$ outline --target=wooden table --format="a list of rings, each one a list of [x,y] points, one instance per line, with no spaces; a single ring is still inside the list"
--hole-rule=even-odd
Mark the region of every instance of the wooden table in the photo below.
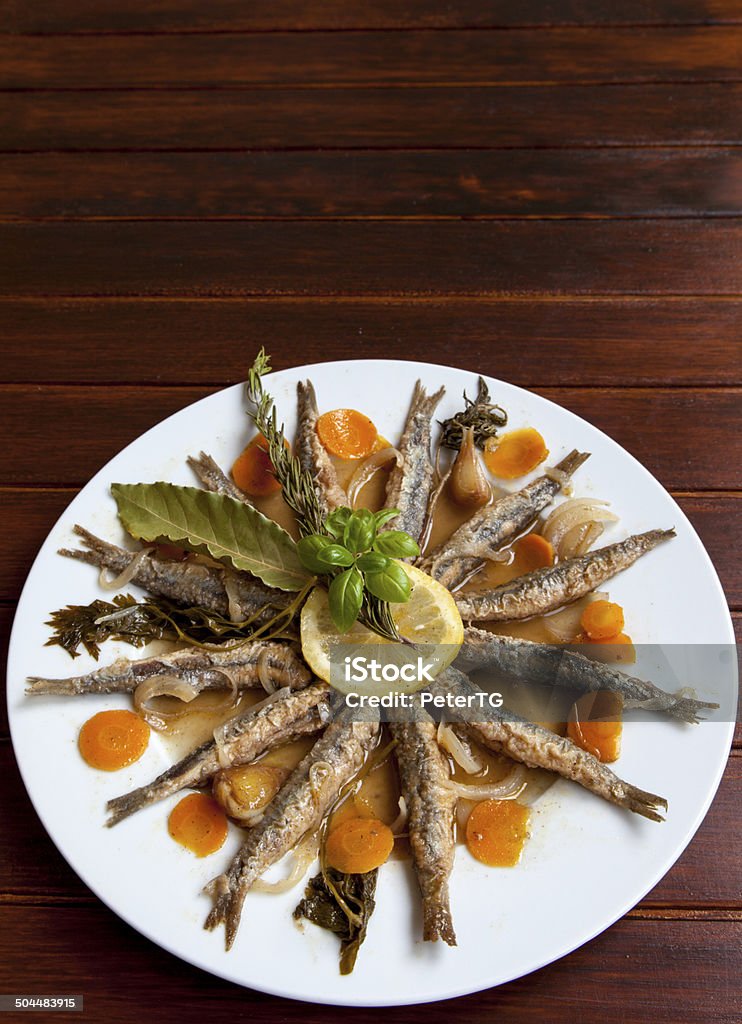
[[[5,1],[1,35],[0,300],[2,323],[0,626],[6,638],[19,590],[38,545],[80,486],[126,443],[167,414],[216,389],[240,380],[260,343],[273,351],[276,366],[352,356],[392,356],[450,363],[525,385],[586,417],[632,451],[675,495],[714,557],[740,628],[742,569],[739,556],[742,240],[742,5],[734,0],[463,0],[445,5],[419,0],[332,0],[308,5],[291,0],[133,0],[109,5],[88,0]],[[739,1020],[742,961],[742,863],[738,849],[742,762],[739,742],[709,816],[684,856],[650,895],[608,932],[567,958],[525,979],[451,1003],[387,1012],[388,1020],[733,1022]],[[36,819],[17,775],[4,710],[0,722],[0,992],[84,992],[89,1017],[112,1024],[144,1014],[149,1021],[342,1021],[349,1012],[282,1001],[231,986],[185,965],[133,932],[92,896],[61,859]],[[371,1022],[377,1012],[355,1011],[352,1019]]]

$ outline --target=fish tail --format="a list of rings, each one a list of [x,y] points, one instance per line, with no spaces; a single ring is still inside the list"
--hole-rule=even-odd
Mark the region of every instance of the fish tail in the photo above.
[[[76,691],[71,680],[67,679],[57,679],[31,676],[33,677],[27,677],[27,685],[25,691],[27,695],[51,694],[58,695],[74,695]]]
[[[113,560],[118,560],[123,555],[131,556],[133,552],[128,552],[99,538],[77,523],[74,527],[74,533],[82,539],[85,549],[60,549],[59,554],[95,565],[107,564]]]
[[[660,811],[666,812],[668,807],[667,800],[655,794],[640,789],[628,783],[624,783],[622,795],[617,801],[620,805],[652,821],[661,822],[665,820]]]
[[[418,410],[430,419],[435,411],[445,392],[445,387],[441,387],[435,392],[429,395],[419,379],[415,385],[411,406],[410,413]]]
[[[235,939],[239,925],[245,894],[244,886],[233,890],[229,877],[223,874],[214,879],[204,888],[204,892],[214,898],[215,902],[205,921],[204,927],[208,930],[213,930],[221,924],[225,924],[225,947],[227,951],[231,949]]]
[[[667,713],[681,721],[693,724],[698,724],[703,720],[699,715],[700,712],[706,710],[715,710],[719,708],[719,703],[706,702],[690,698],[680,698],[671,706],[667,708]]]
[[[571,477],[581,465],[589,458],[591,453],[581,452],[575,449],[566,456],[555,468]]]
[[[441,939],[450,946],[456,946],[457,944],[447,893],[436,899],[425,901],[423,905],[423,937],[425,941],[435,941]]]
[[[151,801],[147,799],[149,787],[141,787],[126,794],[108,801],[105,808],[111,813],[105,824],[110,828],[134,813]]]

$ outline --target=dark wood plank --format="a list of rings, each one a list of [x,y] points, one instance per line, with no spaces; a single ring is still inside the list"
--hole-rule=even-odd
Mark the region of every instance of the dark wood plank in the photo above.
[[[342,222],[219,222],[129,223],[125,222],[1,224],[0,228],[0,294],[13,296],[74,295],[420,295],[575,294],[742,294],[742,223],[738,221],[652,221],[465,221],[413,223]]]
[[[120,383],[231,384],[243,381],[250,355],[265,343],[277,369],[297,365],[297,338],[301,337],[301,359],[307,363],[352,356],[373,357],[394,352],[412,360],[448,362],[454,352],[456,365],[474,372],[483,371],[522,386],[577,385],[742,385],[742,307],[735,300],[641,298],[604,300],[588,297],[554,301],[526,299],[400,299],[396,300],[256,299],[201,300],[51,299],[0,300],[3,337],[2,382],[57,383]]]
[[[2,604],[0,608],[0,678],[6,678],[7,654],[11,628],[15,611],[15,604]],[[7,711],[7,706],[4,695],[0,695],[0,741],[8,737],[9,729]],[[0,892],[3,888],[0,884]]]
[[[592,217],[737,216],[742,208],[742,152],[734,149],[699,148],[689,149],[518,150],[446,152],[339,152],[183,153],[77,154],[63,153],[7,154],[0,165],[0,218],[165,218],[502,217]]]
[[[559,301],[437,299],[415,300],[191,300],[7,299],[0,301],[0,312],[4,325],[4,355],[0,372],[3,382],[232,384],[244,379],[246,354],[266,343],[277,369],[296,364],[296,336],[302,336],[302,357],[307,363],[348,356],[375,357],[389,344],[410,359],[443,359],[456,351],[456,364],[475,373],[488,367],[501,378],[523,386],[566,384],[606,386],[674,383],[686,385],[742,384],[739,305],[736,301],[684,299],[597,299],[585,297]],[[190,353],[187,362],[179,359],[184,348]],[[158,360],[149,358],[155,344]],[[496,350],[496,366],[490,362]]]
[[[735,921],[686,921],[673,923],[651,920],[624,920],[580,950],[531,976],[475,996],[413,1008],[383,1011],[389,1021],[449,1021],[453,1016],[464,1024],[499,1018],[513,1024],[544,1021],[544,1006],[552,1024],[592,1019],[584,1016],[594,1008],[603,1024],[624,1024],[628,1020],[652,1020],[660,1024],[737,1024],[736,994],[742,962],[742,923]],[[228,1022],[244,1014],[258,1023],[280,1019],[288,1024],[333,1024],[348,1019],[348,1008],[305,1004],[267,997],[206,975],[154,946],[100,905],[64,907],[4,906],[0,911],[5,954],[0,960],[0,981],[5,991],[39,992],[39,979],[44,979],[44,992],[85,994],[85,1011],[110,1024],[126,1024],[146,1006],[147,1019],[154,1024],[172,1021],[174,1011],[182,1019]],[[378,1020],[379,1009],[354,1009],[353,1018],[361,1024]],[[126,963],[126,984],[121,984],[121,964]],[[621,999],[609,998],[620,983]],[[34,949],[33,957],[18,952]]]
[[[742,140],[742,85],[729,84],[625,85],[596,88],[561,86],[550,88],[419,88],[309,89],[120,91],[80,92],[71,100],[69,92],[18,92],[5,94],[0,116],[0,147],[6,151],[62,150],[193,149],[349,148],[500,147],[611,145],[738,145]]]
[[[171,413],[212,392],[214,388],[121,387],[112,392],[108,387],[55,386],[33,389],[22,386],[5,386],[3,393],[6,432],[16,443],[0,449],[0,479],[5,484],[39,484],[75,485],[85,482],[104,462],[141,433]],[[640,389],[536,388],[537,392],[593,422],[633,453],[669,488],[678,490],[742,488],[739,422],[740,396],[738,389]],[[713,506],[715,497],[705,499]],[[56,428],[64,422],[64,431]]]
[[[632,28],[529,30],[514,32],[451,31],[444,33],[417,32],[291,33],[244,35],[99,36],[25,37],[0,36],[0,88],[120,88],[246,86],[265,85],[322,86],[464,84],[610,83],[640,81],[738,81],[742,75],[742,29],[730,25],[636,30]]]
[[[18,531],[13,535],[13,544],[4,546],[0,551],[0,601],[17,602],[22,586],[41,545],[55,522],[73,498],[76,492],[74,488],[37,490],[21,488],[5,488],[0,491],[0,522]]]
[[[742,19],[736,0],[625,0],[620,5],[608,0],[560,0],[522,0],[517,5],[507,0],[493,0],[485,5],[479,0],[460,0],[456,4],[437,5],[421,0],[379,0],[371,5],[360,0],[325,0],[320,4],[300,4],[293,0],[255,0],[247,5],[241,0],[215,0],[207,5],[197,0],[161,0],[156,5],[143,0],[131,0],[122,6],[102,5],[96,0],[75,0],[74,4],[60,0],[48,0],[42,5],[29,4],[21,0],[3,0],[0,11],[6,32],[115,32],[260,31],[280,29],[325,29],[503,27],[543,25],[684,24],[739,23]]]
[[[718,572],[730,608],[742,609],[742,566],[736,554],[740,549],[742,522],[740,515],[742,508],[742,495],[678,495],[677,501],[699,535]]]

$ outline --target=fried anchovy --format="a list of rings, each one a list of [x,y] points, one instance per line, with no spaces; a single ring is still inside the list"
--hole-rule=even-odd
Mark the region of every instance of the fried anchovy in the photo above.
[[[227,495],[246,504],[253,505],[252,501],[222,470],[211,456],[202,451],[198,457],[190,456],[186,459],[188,464],[205,488],[213,492]]]
[[[298,425],[296,441],[296,450],[302,469],[310,474],[314,482],[323,518],[336,508],[349,505],[346,493],[339,483],[335,468],[328,453],[322,444],[317,432],[317,423],[319,415],[315,392],[311,381],[297,383],[298,409]]]
[[[624,708],[640,707],[646,710],[662,711],[682,721],[697,723],[699,711],[718,708],[718,704],[705,702],[668,693],[652,683],[629,675],[602,662],[594,660],[581,653],[567,650],[562,646],[497,635],[469,626],[465,632],[465,638],[454,665],[464,672],[477,669],[491,668],[515,678],[542,685],[556,685],[584,693],[602,690],[620,693],[624,699]]]
[[[444,393],[444,387],[429,396],[418,379],[415,386],[412,400],[399,447],[401,457],[392,470],[386,487],[386,507],[400,509],[400,515],[382,528],[406,531],[416,540],[420,540],[426,518],[432,487],[434,470],[430,453],[432,416]]]
[[[544,474],[520,490],[497,499],[490,505],[484,507],[455,531],[448,540],[425,558],[422,567],[449,589],[454,589],[461,584],[490,557],[509,541],[527,528],[544,508],[550,504],[558,493],[562,484]],[[569,477],[589,458],[589,454],[574,450],[554,468]]]
[[[226,949],[231,948],[236,936],[245,897],[256,880],[309,833],[317,829],[343,787],[360,769],[367,754],[377,742],[380,726],[378,721],[349,721],[347,714],[341,714],[329,725],[321,738],[288,778],[268,807],[262,820],[249,831],[243,844],[226,872],[212,880],[205,890],[215,900],[204,926],[210,931],[224,922],[226,933]]]
[[[283,687],[301,689],[311,681],[311,673],[292,648],[284,643],[256,640],[222,651],[207,650],[190,647],[170,653],[138,659],[119,658],[110,665],[80,676],[56,678],[29,677],[26,692],[30,694],[51,694],[73,696],[89,694],[132,693],[143,682],[159,675],[174,675],[195,687],[198,691],[230,689],[233,684],[238,691],[261,687],[261,674],[268,676],[277,689]]]
[[[606,800],[655,821],[664,820],[659,811],[667,809],[667,802],[664,798],[642,790],[622,780],[598,759],[569,740],[504,708],[496,710],[485,708],[480,712],[478,708],[475,713],[477,720],[461,722],[461,726],[469,736],[489,749],[531,767],[544,768],[573,781]],[[460,694],[474,694],[480,689],[459,670],[448,668],[433,685],[437,692],[445,692],[441,686]]]
[[[422,896],[423,910],[423,939],[433,941],[441,938],[449,945],[456,945],[449,900],[448,883],[454,860],[454,819],[457,796],[447,785],[450,773],[446,760],[437,743],[435,722],[423,712],[419,712],[417,720],[392,724],[391,731],[396,742],[395,755],[399,771],[401,788],[408,812],[409,839],[415,871]]]
[[[293,693],[278,701],[266,705],[256,712],[250,710],[226,723],[220,749],[214,739],[208,740],[150,783],[124,795],[108,801],[107,806],[110,816],[106,823],[109,828],[141,809],[164,799],[188,787],[195,788],[201,786],[226,767],[249,763],[265,752],[283,744],[318,731],[323,727],[324,707],[329,710],[327,685],[318,682],[298,693]]]
[[[153,594],[163,596],[186,606],[197,605],[225,616],[229,614],[229,602],[225,582],[228,572],[234,585],[235,595],[240,614],[246,619],[265,608],[264,618],[270,618],[276,609],[284,608],[293,599],[291,594],[267,586],[250,574],[186,561],[177,561],[148,556],[139,563],[131,581]],[[77,524],[73,531],[84,540],[85,549],[61,549],[59,554],[119,573],[123,572],[137,553],[116,546],[100,539]]]
[[[634,563],[639,558],[662,542],[675,536],[675,530],[654,530],[630,537],[622,541],[529,573],[482,593],[457,595],[457,604],[461,615],[465,620],[496,621],[520,620],[547,613],[579,599]]]

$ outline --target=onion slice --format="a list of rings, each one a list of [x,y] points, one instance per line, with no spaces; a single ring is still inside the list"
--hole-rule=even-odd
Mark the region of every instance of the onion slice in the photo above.
[[[567,558],[586,551],[591,543],[602,533],[602,525],[599,532],[591,531],[589,541],[587,531],[578,531],[576,527],[583,527],[618,521],[618,517],[606,508],[609,503],[603,500],[587,498],[573,498],[565,501],[552,511],[544,523],[542,534],[546,540],[550,542],[560,558]]]
[[[392,459],[397,463],[401,460],[401,454],[399,450],[390,446],[374,452],[363,461],[354,472],[349,482],[347,489],[348,503],[352,509],[356,509],[356,503],[361,491],[379,469]]]
[[[449,725],[442,721],[440,721],[437,732],[437,741],[440,746],[447,751],[461,768],[469,774],[475,774],[483,769],[483,764],[461,740]]]
[[[291,853],[293,861],[291,871],[286,878],[273,882],[269,882],[258,878],[252,886],[252,891],[276,894],[284,893],[295,887],[305,875],[308,868],[317,856],[319,845],[318,835],[314,833],[304,839]]]
[[[161,731],[165,728],[168,721],[176,720],[181,717],[186,709],[179,709],[175,711],[168,711],[156,710],[149,706],[148,702],[155,697],[166,696],[176,697],[185,704],[189,703],[197,696],[200,691],[198,687],[173,674],[160,674],[144,681],[137,687],[134,693],[134,705],[137,712],[152,728]]]
[[[233,571],[226,567],[224,573],[223,580],[228,601],[228,616],[231,622],[238,623],[242,622],[244,618],[239,600],[237,580]]]
[[[100,586],[103,590],[110,591],[118,590],[125,586],[132,580],[143,561],[150,553],[150,549],[145,548],[133,554],[130,562],[121,573],[110,579],[106,574],[107,571],[105,567],[101,568],[98,581]]]
[[[496,783],[487,783],[479,785],[468,785],[449,780],[445,785],[459,797],[472,800],[497,799],[513,799],[520,795],[526,785],[527,774],[524,766],[519,764],[514,766],[505,778]]]

